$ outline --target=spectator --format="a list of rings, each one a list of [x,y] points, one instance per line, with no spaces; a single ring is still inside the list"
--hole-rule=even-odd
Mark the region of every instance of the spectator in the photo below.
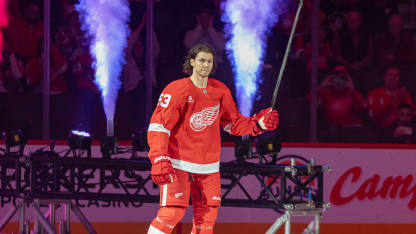
[[[74,11],[75,11],[75,5],[77,2],[77,0],[60,0],[63,7],[64,17],[65,18]]]
[[[318,102],[322,107],[328,127],[328,141],[351,141],[357,137],[364,136],[363,132],[365,132],[363,115],[365,108],[365,102],[363,97],[359,91],[355,89],[353,82],[345,67],[341,66],[334,67],[334,73],[328,75],[320,85],[318,92]]]
[[[83,47],[82,47],[75,42],[75,39],[73,34],[69,25],[64,25],[60,27],[59,27],[54,34],[54,43],[61,53],[69,62],[73,62],[75,58],[79,55],[83,54],[88,51],[88,49]]]
[[[72,70],[73,77],[76,82],[76,88],[79,92],[79,90],[87,89],[91,91],[92,92],[99,94],[99,91],[97,86],[95,85],[94,80],[94,71],[92,67],[93,60],[88,51],[84,53],[79,55],[75,58],[71,68]]]
[[[70,34],[74,41],[75,41],[76,47],[88,48],[89,46],[90,40],[84,32],[81,27],[81,24],[79,19],[79,15],[77,11],[73,11],[69,13],[69,14],[65,19],[68,24]]]
[[[224,57],[225,51],[225,41],[223,33],[217,30],[213,26],[213,12],[208,8],[202,8],[199,13],[198,12],[196,16],[197,22],[197,26],[193,29],[186,32],[184,40],[184,47],[188,50],[194,46],[194,45],[203,43],[211,45],[214,48],[218,65],[225,63]]]
[[[397,4],[396,0],[371,0],[369,5],[365,12],[364,16],[367,27],[369,31],[373,34],[377,36],[381,34],[388,26],[388,22],[391,15],[399,13],[398,12]]]
[[[51,83],[50,88],[50,92],[52,95],[65,93],[67,90],[67,86],[64,79],[63,74],[68,70],[68,64],[66,60],[55,45],[51,45],[51,67],[50,76]],[[43,66],[44,58],[43,51],[40,46],[38,57],[34,57],[30,58],[26,67],[26,80],[27,84],[35,88],[39,91],[42,89],[43,70]]]
[[[146,98],[146,81],[145,77],[146,69],[146,58],[145,54],[146,46],[146,13],[142,17],[140,25],[131,34],[128,39],[128,44],[126,50],[126,63],[124,67],[122,79],[123,85],[123,89],[125,92],[129,108],[127,114],[131,117],[129,121],[133,124],[131,128],[136,132],[145,130],[145,121],[144,117],[145,107],[144,102]],[[156,86],[156,69],[158,57],[160,52],[159,43],[154,31],[152,36],[153,50],[153,56],[152,79],[153,86]],[[140,102],[136,101],[138,100],[143,100]]]
[[[320,7],[325,14],[327,14],[329,27],[334,31],[341,29],[344,25],[344,16],[346,9],[346,2],[344,1],[328,0],[324,1],[320,4]]]
[[[319,75],[326,78],[326,73],[329,72],[331,61],[333,57],[331,43],[328,37],[327,32],[325,28],[319,27],[319,55],[317,61],[319,71]],[[298,37],[296,41],[296,55],[299,60],[305,63],[305,67],[308,74],[310,74],[312,67],[312,44],[310,39],[305,40],[304,37]]]
[[[398,107],[400,103],[405,103],[413,107],[413,102],[405,87],[400,85],[400,72],[399,68],[393,66],[387,67],[384,77],[384,87],[380,87],[373,90],[369,93],[367,103],[368,105],[369,115],[373,123],[373,125],[379,128],[387,128],[391,126],[397,119],[397,113]]]
[[[72,68],[75,62],[75,60],[78,56],[83,54],[88,53],[88,48],[85,48],[77,44],[72,33],[69,25],[63,25],[57,29],[57,30],[54,34],[54,43],[59,50],[61,54],[65,57],[68,63],[68,67]],[[70,91],[74,91],[76,86],[75,83],[76,82],[72,74],[72,69],[68,69],[64,75],[66,83]]]
[[[345,28],[334,33],[334,53],[338,63],[348,68],[354,80],[354,83],[361,92],[366,93],[368,92],[371,86],[371,81],[367,72],[371,61],[372,43],[369,35],[362,25],[362,18],[360,12],[356,11],[351,11],[346,14],[346,26]]]
[[[383,66],[393,64],[400,64],[400,69],[406,68],[410,66],[414,66],[416,60],[416,56],[415,43],[413,38],[411,34],[403,30],[403,22],[402,17],[398,14],[393,14],[389,19],[389,24],[388,31],[381,34],[378,40],[376,54],[380,64]]]
[[[414,116],[414,112],[411,106],[405,103],[403,103],[398,106],[397,115],[397,119],[393,125],[386,130],[385,141],[388,143],[396,143],[411,144],[416,143],[416,136],[415,125],[413,117]]]
[[[33,94],[26,92],[25,68],[22,58],[18,55],[11,51],[10,44],[5,37],[4,43],[3,60],[0,66],[0,85],[1,89],[0,100],[0,113],[2,113],[0,117],[0,131],[5,130],[14,130],[25,127],[29,127],[30,123],[33,123],[37,113],[41,114],[39,110],[40,103],[36,103],[35,99]]]
[[[23,59],[11,51],[8,40],[4,40],[4,48],[2,56],[3,56],[3,60],[1,64],[2,81],[1,82],[2,89],[4,92],[17,93],[22,93],[24,89],[25,85],[24,75],[25,71]]]
[[[278,16],[278,21],[276,25],[275,24],[275,29],[277,29],[283,33],[289,35],[291,31],[299,4],[299,0],[295,0],[293,1],[286,1],[286,3],[279,6],[279,11],[281,12]],[[302,12],[299,16],[298,22],[296,28],[296,36],[302,35],[306,35],[311,33],[312,13],[312,0],[304,0],[302,8]]]
[[[363,8],[365,8],[365,4],[367,0],[363,1],[357,0],[324,0],[320,5],[320,7],[325,13],[328,17],[328,26],[332,29],[330,30],[335,31],[339,30],[344,27],[346,23],[345,20],[345,15],[346,15],[348,11],[356,10],[360,12],[362,12]]]
[[[51,129],[52,137],[61,139],[65,139],[69,130],[70,118],[69,119],[68,98],[67,93],[68,88],[64,76],[68,68],[68,64],[66,60],[62,55],[57,47],[51,44],[51,58],[50,81],[50,97]],[[42,48],[40,45],[39,56],[29,59],[26,69],[26,80],[28,85],[34,88],[37,92],[41,92],[43,89],[43,71],[44,57]],[[37,96],[38,103],[41,103],[41,97]],[[36,131],[37,130],[41,131],[34,126]]]
[[[16,0],[7,0],[7,6],[10,17],[12,17],[13,20],[14,18],[15,17],[19,17],[20,15],[20,1]]]
[[[196,27],[190,30],[185,33],[184,42],[185,49],[188,50],[197,44],[208,44],[214,49],[217,66],[216,72],[212,76],[226,84],[230,89],[233,95],[236,93],[234,81],[234,77],[231,65],[225,56],[225,37],[223,33],[214,27],[214,16],[216,15],[215,8],[212,4],[208,3],[210,1],[202,2],[196,15],[196,19],[197,23]]]
[[[8,90],[5,85],[6,81],[10,75],[10,66],[7,58],[3,58],[0,62],[0,113],[2,113],[0,116],[0,133],[6,130],[6,126],[8,125],[9,119],[9,114],[7,110],[8,96]],[[5,53],[3,53],[2,57],[3,57]]]
[[[40,42],[43,36],[43,23],[41,19],[41,8],[36,4],[32,2],[24,4],[23,13],[23,17],[19,17],[12,20],[10,22],[7,29],[7,35],[10,42],[11,49],[19,56],[23,57],[26,61],[30,58],[36,56],[39,49]]]

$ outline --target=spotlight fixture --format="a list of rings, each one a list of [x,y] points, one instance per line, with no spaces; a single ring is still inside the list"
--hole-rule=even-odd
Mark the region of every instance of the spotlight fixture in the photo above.
[[[237,160],[241,162],[245,160],[245,159],[249,159],[253,158],[252,145],[252,139],[249,135],[245,135],[240,138],[236,138],[238,139],[235,141],[235,156]]]
[[[243,162],[247,159],[259,158],[261,164],[265,158],[264,156],[271,156],[273,164],[277,160],[277,156],[281,149],[281,141],[279,135],[272,135],[260,137],[250,137],[249,135],[245,135],[235,141],[235,156],[238,162]],[[255,141],[256,147],[256,151],[253,151],[252,142]]]
[[[278,135],[274,135],[274,136],[262,138],[258,138],[258,142],[256,144],[256,152],[260,154],[261,155],[276,154],[280,152],[281,150],[281,140],[279,136]]]
[[[86,137],[90,137],[90,134],[89,133],[84,131],[72,130],[71,133],[78,136]]]
[[[16,130],[5,132],[3,134],[4,139],[5,137],[5,141],[6,147],[12,147],[21,145],[26,143],[26,139],[27,140],[23,133],[23,131],[22,129],[18,129]]]
[[[112,154],[116,154],[118,153],[117,146],[117,138],[112,136],[109,136],[102,138],[100,142],[100,148],[102,155],[102,157],[106,159],[110,159]]]
[[[75,150],[86,150],[88,155],[88,158],[91,158],[91,137],[89,133],[84,131],[74,130],[72,130],[69,135],[68,140],[68,145],[73,152],[75,157],[82,156],[80,155],[75,154]]]
[[[148,144],[147,137],[147,132],[139,132],[131,134],[132,148],[132,158],[137,158],[137,153],[135,152],[148,152],[150,148]]]
[[[15,130],[7,131],[2,133],[2,137],[4,138],[6,147],[6,153],[10,153],[10,148],[17,146],[19,146],[19,151],[22,155],[24,147],[27,141],[27,137],[23,129],[17,129]]]
[[[143,151],[141,152],[149,151],[149,147],[147,139],[147,133],[145,132],[139,132],[137,133],[133,133],[131,136],[133,151]]]

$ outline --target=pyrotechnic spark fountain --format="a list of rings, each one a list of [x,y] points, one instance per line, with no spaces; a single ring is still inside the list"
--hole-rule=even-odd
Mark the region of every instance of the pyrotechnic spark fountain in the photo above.
[[[116,102],[117,100],[117,94],[121,84],[119,77],[124,63],[124,50],[127,45],[127,39],[129,31],[128,24],[130,13],[128,0],[80,0],[76,7],[77,10],[80,14],[80,18],[83,29],[88,34],[91,39],[90,52],[94,59],[93,66],[95,70],[95,81],[101,92],[103,105],[107,120],[107,136],[114,136],[113,122]]]
[[[256,94],[257,88],[259,82],[258,77],[266,44],[266,36],[272,27],[278,20],[278,15],[282,13],[283,9],[281,0],[228,0],[223,3],[224,14],[222,20],[226,23],[225,30],[226,35],[229,39],[226,45],[228,56],[232,62],[235,75],[235,81],[238,103],[241,113],[247,116],[251,114],[254,96]]]

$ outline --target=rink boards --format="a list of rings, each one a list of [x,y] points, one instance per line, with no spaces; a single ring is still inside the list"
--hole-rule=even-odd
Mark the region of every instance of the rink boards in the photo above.
[[[324,201],[330,202],[332,206],[324,214],[322,222],[322,233],[334,233],[335,228],[339,234],[346,230],[367,233],[416,233],[416,181],[415,177],[416,153],[416,147],[405,145],[364,145],[328,144],[285,144],[279,156],[294,155],[315,159],[316,164],[330,166],[332,170],[324,175]],[[158,206],[154,204],[144,204],[140,206],[133,203],[107,202],[101,201],[75,201],[90,221],[99,229],[104,229],[100,233],[110,233],[111,228],[131,227],[120,233],[142,233],[126,231],[139,230],[146,226],[153,218],[157,211]],[[239,208],[222,207],[219,212],[217,230],[238,226],[249,233],[250,228],[257,230],[261,233],[280,215],[271,209]],[[234,148],[226,143],[222,150],[222,161],[229,161],[234,160]],[[11,207],[12,199],[3,196],[0,201],[0,216]],[[189,209],[183,220],[183,229],[185,232],[192,221],[192,213]],[[304,223],[310,222],[309,218],[296,218],[293,222]],[[26,148],[32,152],[43,145],[30,145]],[[99,152],[99,146],[93,146],[93,152]],[[251,185],[251,180],[243,180],[244,184]],[[57,151],[67,146],[57,146]],[[57,211],[57,221],[62,212]],[[78,221],[74,217],[72,221]],[[13,223],[7,227],[13,227]],[[15,216],[13,221],[17,221]]]

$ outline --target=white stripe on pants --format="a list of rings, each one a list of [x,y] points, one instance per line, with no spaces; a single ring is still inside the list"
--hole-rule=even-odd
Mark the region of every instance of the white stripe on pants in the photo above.
[[[163,232],[154,227],[155,226],[150,225],[149,229],[147,234],[167,234]]]

